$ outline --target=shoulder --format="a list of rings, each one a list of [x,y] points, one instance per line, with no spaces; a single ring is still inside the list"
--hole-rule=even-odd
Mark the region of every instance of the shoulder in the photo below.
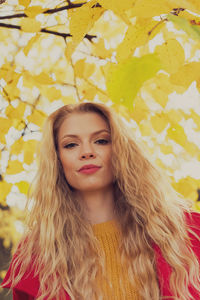
[[[11,274],[12,271],[15,266],[16,258],[17,258],[17,254],[15,252],[12,259],[5,277],[1,285],[2,285],[3,288],[12,288],[13,290],[20,291],[24,293],[26,293],[31,296],[36,297],[39,289],[39,280],[38,276],[36,276],[35,277],[33,268],[31,268],[31,264],[27,269],[21,279],[17,284],[13,286],[13,284]],[[19,273],[21,266],[20,264],[16,269],[14,276],[16,278]],[[35,262],[30,262],[33,263]]]
[[[13,299],[16,300],[29,300],[36,299],[36,297],[38,297],[40,290],[40,286],[39,275],[35,275],[35,270],[34,266],[36,262],[32,259],[24,274],[18,283],[13,286],[12,283],[11,272],[15,264],[15,259],[17,256],[16,251],[11,261],[9,268],[3,281],[1,285],[4,288],[8,288],[13,289]],[[18,275],[21,265],[19,265],[16,269],[16,271],[14,277]],[[65,292],[65,299],[62,298],[62,300],[70,300],[70,299],[69,295]],[[48,300],[48,297],[45,297],[44,300]]]
[[[155,255],[156,270],[158,275],[159,282],[162,293],[163,296],[167,296],[168,297],[172,296],[169,285],[170,279],[170,277],[172,270],[171,266],[169,265],[164,257],[162,252],[158,245],[157,245],[153,242],[153,247]],[[196,212],[189,212],[185,213],[185,220],[188,231],[188,233],[191,243],[191,247],[194,253],[200,262],[200,213]]]
[[[200,262],[200,213],[192,211],[188,213],[185,213],[185,220],[187,228],[188,234],[191,244],[191,248],[194,253]],[[153,247],[156,259],[157,266],[159,270],[162,273],[167,277],[169,276],[171,272],[171,268],[166,261],[159,246],[154,243],[153,242]]]

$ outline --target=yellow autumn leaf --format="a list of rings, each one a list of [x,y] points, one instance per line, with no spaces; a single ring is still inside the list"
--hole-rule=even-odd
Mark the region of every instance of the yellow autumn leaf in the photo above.
[[[60,90],[54,87],[43,87],[42,89],[41,87],[42,94],[46,97],[47,97],[50,102],[57,100],[62,98],[62,94]]]
[[[174,91],[174,87],[173,86],[169,81],[169,76],[166,74],[162,73],[158,73],[155,77],[145,83],[144,86],[145,92],[147,92],[153,99],[155,101],[160,104],[163,108],[165,107],[169,99],[168,98],[168,94],[172,93]]]
[[[96,67],[97,66],[93,63],[88,63],[85,65],[84,76],[84,77],[88,79],[90,76],[94,74]]]
[[[6,204],[5,199],[6,201],[6,196],[10,193],[12,186],[12,184],[5,181],[0,181],[0,202],[3,206],[4,205]]]
[[[12,160],[14,161],[9,161],[8,166],[6,172],[9,175],[11,175],[19,173],[22,171],[23,171],[23,166],[21,162],[17,160]]]
[[[92,46],[93,47],[92,51],[93,55],[103,59],[108,58],[110,58],[112,55],[113,49],[106,49],[105,46],[105,42],[103,38],[99,38],[99,39],[97,43],[93,43]]]
[[[23,85],[26,87],[31,88],[34,86],[32,85],[36,83],[35,82],[33,78],[33,75],[30,74],[30,72],[24,70],[23,73]]]
[[[170,145],[160,144],[160,148],[161,152],[165,154],[165,155],[173,153],[173,147]]]
[[[80,78],[84,77],[85,61],[85,59],[81,59],[79,60],[75,63],[74,68],[75,75],[76,77],[80,77]]]
[[[185,43],[190,41],[189,40],[188,36],[181,31],[176,31],[176,33],[172,32],[174,31],[169,31],[167,27],[168,26],[164,26],[162,29],[162,34],[164,41],[168,41],[167,40],[176,38],[178,40],[182,40],[184,44]]]
[[[104,0],[99,0],[98,2],[102,7],[106,9],[111,10],[117,15],[128,25],[132,24],[131,23],[129,19],[125,13],[125,12],[131,8],[135,5],[136,0],[123,0],[125,1],[117,0],[108,0],[110,1]]]
[[[183,116],[184,118],[183,112],[179,109],[176,110],[172,109],[168,111],[167,110],[165,114],[168,119],[173,123],[175,120],[177,124],[178,123],[182,120]]]
[[[6,143],[5,135],[1,133],[0,136],[0,143],[5,145]]]
[[[21,138],[17,140],[12,144],[12,145],[10,149],[11,150],[11,154],[13,154],[17,155],[21,153],[23,146],[23,142]]]
[[[80,95],[82,95],[84,99],[93,100],[96,95],[97,91],[97,87],[94,87],[96,86],[92,84],[91,85],[89,81],[85,80],[83,81],[82,82],[82,83],[79,88]]]
[[[170,80],[172,84],[180,85],[185,87],[188,88],[190,84],[194,81],[200,82],[200,62],[190,62],[192,63],[188,63],[180,67],[178,71],[174,73],[170,76]]]
[[[60,83],[67,82],[65,81],[69,82],[73,84],[74,83],[73,79],[74,81],[74,71],[71,65],[69,65],[69,62],[65,68],[55,68],[54,73],[53,71],[55,78],[56,82]]]
[[[183,147],[185,147],[185,146],[188,141],[187,142],[187,137],[184,130],[182,126],[178,124],[171,124],[173,125],[169,127],[167,131],[167,137],[175,141],[175,142],[179,144]]]
[[[187,1],[192,7],[191,8],[192,10],[197,12],[199,15],[200,7],[200,2],[197,0],[189,0]]]
[[[199,211],[200,211],[200,201],[197,202],[197,200],[194,204],[194,208],[193,206],[194,210]]]
[[[1,133],[6,134],[10,127],[11,127],[12,123],[11,119],[6,118],[2,117],[0,117],[0,123]]]
[[[168,39],[164,44],[160,45],[155,48],[155,54],[156,52],[163,66],[163,69],[169,73],[173,73],[177,71],[178,71],[179,67],[180,67],[184,64],[185,58],[184,50],[180,43],[175,39]]]
[[[139,128],[142,135],[145,136],[150,136],[152,132],[152,127],[150,121],[146,120],[142,121],[139,125]]]
[[[1,117],[0,118],[0,130],[1,128],[0,137],[0,143],[5,144],[6,144],[6,141],[5,136],[12,125],[12,120],[7,118]]]
[[[12,81],[16,81],[15,82],[19,79],[20,75],[19,73],[15,72],[16,65],[11,65],[10,63],[6,63],[2,65],[0,71],[0,77],[3,78],[9,85]]]
[[[193,109],[190,109],[190,116],[189,114],[188,118],[192,118],[196,125],[196,128],[193,129],[198,132],[200,131],[200,115],[196,113]]]
[[[21,5],[25,7],[28,7],[31,1],[32,0],[18,0],[19,5]]]
[[[109,98],[109,97],[105,92],[103,93],[99,91],[97,91],[97,96],[100,101],[106,104],[110,99]]]
[[[17,128],[16,129],[21,131],[22,130],[26,127],[26,125],[24,121],[22,120],[17,119],[13,119],[13,127]]]
[[[87,88],[87,89],[83,91],[84,98],[90,100],[94,100],[94,98],[97,92],[97,89],[94,87],[91,87]]]
[[[198,191],[194,190],[189,194],[188,198],[193,201],[193,204],[197,199],[197,192]]]
[[[174,7],[174,4],[169,2],[168,0],[162,0],[162,2],[155,0],[137,0],[135,5],[131,8],[131,16],[135,16],[145,18],[149,18],[163,14],[170,13]]]
[[[21,181],[17,183],[16,184],[16,185],[19,189],[20,192],[26,194],[27,194],[29,187],[29,183],[25,181]]]
[[[195,179],[189,176],[186,177],[181,179],[177,182],[172,182],[172,185],[175,189],[177,191],[185,197],[188,198],[190,198],[191,193],[195,192],[196,194],[196,200],[197,198],[197,189],[200,185],[200,180]]]
[[[26,108],[26,104],[22,102],[20,102],[18,106],[16,108],[11,105],[10,105],[6,108],[5,112],[8,117],[8,118],[15,119],[19,119],[23,118],[24,113]]]
[[[156,21],[152,21],[151,19],[138,18],[136,24],[129,26],[124,38],[122,42],[117,48],[116,58],[118,62],[120,62],[130,57],[132,57],[134,52],[136,48],[145,44],[157,34],[160,30],[164,24]]]
[[[25,162],[28,166],[29,165],[33,162],[34,158],[34,152],[30,149],[28,150],[26,150],[24,154],[24,164]]]
[[[116,112],[118,114],[123,117],[128,121],[130,122],[131,120],[130,113],[128,109],[128,108],[123,105],[113,103],[112,106],[112,107]],[[107,100],[108,102],[108,99]]]
[[[50,85],[55,83],[53,79],[46,73],[44,72],[42,72],[38,75],[34,75],[33,78],[38,84],[45,84]]]
[[[43,89],[42,85],[51,85],[56,83],[50,76],[47,72],[42,72],[37,75],[33,75],[29,72],[28,71],[24,71],[23,74],[23,82],[24,86],[25,86],[32,89],[34,85],[38,86],[39,89]]]
[[[21,30],[25,32],[35,33],[40,31],[41,29],[41,23],[38,21],[34,19],[30,18],[25,18],[23,19],[22,19],[20,24],[21,26]]]
[[[160,168],[165,170],[166,169],[166,165],[164,163],[160,158],[157,158],[155,161],[156,165]]]
[[[16,87],[16,85],[17,83],[13,81],[11,84],[7,84],[4,88],[4,94],[7,94],[4,96],[7,96],[9,100],[14,100],[20,96],[20,92],[19,88]]]
[[[25,12],[25,13],[28,17],[33,18],[39,14],[43,13],[46,9],[45,9],[40,6],[30,6],[26,8],[24,12]]]
[[[27,56],[29,52],[37,40],[38,40],[40,36],[41,35],[37,34],[31,38],[28,42],[27,44],[23,49],[24,54]]]
[[[37,141],[35,140],[28,140],[24,145],[24,163],[28,164],[28,165],[32,163],[34,159],[34,155],[36,151]]]
[[[198,52],[200,48],[200,41],[199,43],[191,44],[190,57],[188,59],[189,61],[195,57]],[[200,20],[199,23],[200,25]]]
[[[117,0],[108,0],[110,1],[104,0],[99,0],[98,3],[106,9],[109,9],[119,14],[128,10],[132,8],[135,4],[136,0],[123,0],[125,1]]]
[[[76,43],[72,41],[68,41],[67,46],[64,51],[64,55],[65,55],[67,61],[70,61],[71,59],[71,57],[75,50],[78,44],[79,43]]]
[[[65,51],[66,58],[70,60],[71,56],[75,49],[81,41],[82,41],[86,34],[88,34],[91,29],[96,21],[98,20],[104,11],[105,10],[101,7],[94,6],[96,5],[98,1],[94,0],[92,0],[83,5],[77,10],[73,10],[70,14],[70,23],[69,27],[70,33],[72,36],[72,41],[67,43],[67,47]]]
[[[74,68],[75,76],[77,77],[84,78],[88,78],[94,73],[95,69],[95,64],[86,63],[85,59],[81,59],[79,60],[75,63]]]
[[[15,100],[15,98],[18,98],[20,94],[20,91],[18,87],[17,86],[19,80],[21,76],[21,74],[11,70],[13,68],[10,66],[7,73],[8,73],[4,78],[7,83],[4,87],[4,93],[3,93],[5,97],[8,97],[8,100]],[[13,67],[14,70],[15,66],[15,64]]]
[[[75,97],[69,96],[62,96],[62,100],[63,104],[69,104],[76,103]]]
[[[71,33],[73,37],[73,41],[79,43],[84,37],[91,29],[95,22],[97,21],[104,11],[104,9],[100,7],[96,7],[95,5],[96,5],[98,1],[94,0],[92,0],[81,6],[78,10],[74,10],[71,15],[69,29],[70,27],[70,33]]]
[[[184,149],[186,149],[184,150],[188,152],[186,153],[188,153],[192,156],[194,157],[198,157],[198,155],[200,152],[200,148],[195,144],[191,142],[187,142]]]
[[[131,116],[138,124],[143,120],[147,120],[147,119],[149,115],[149,109],[144,100],[138,96],[137,96],[133,104],[133,111],[131,115]]]
[[[169,122],[169,120],[164,113],[159,113],[155,114],[155,115],[151,117],[150,121],[154,130],[159,133],[160,133],[165,129]]]
[[[46,115],[42,112],[37,110],[33,110],[35,111],[30,115],[27,118],[28,121],[39,126],[40,127],[42,126],[46,117]]]
[[[168,95],[167,93],[163,91],[162,87],[155,86],[155,88],[146,88],[145,86],[145,91],[149,92],[149,93],[154,100],[155,101],[160,104],[163,108],[165,107],[169,99],[168,100]]]

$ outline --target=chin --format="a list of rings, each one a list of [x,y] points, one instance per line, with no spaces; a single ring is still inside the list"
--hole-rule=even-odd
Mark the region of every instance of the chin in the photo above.
[[[104,186],[95,184],[89,184],[88,186],[84,185],[83,187],[78,187],[77,190],[79,190],[81,192],[90,192],[94,191],[101,190],[107,187],[107,185]]]

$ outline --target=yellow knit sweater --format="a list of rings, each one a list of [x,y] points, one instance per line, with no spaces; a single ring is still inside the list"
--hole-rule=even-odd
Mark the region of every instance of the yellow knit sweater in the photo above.
[[[109,221],[92,225],[93,231],[96,237],[99,241],[101,246],[101,251],[105,252],[105,267],[106,275],[111,284],[108,284],[104,278],[97,278],[97,281],[100,286],[104,296],[103,300],[141,300],[137,294],[136,290],[133,286],[129,281],[127,272],[120,263],[119,256],[118,247],[120,236],[120,232],[116,220],[111,220]]]

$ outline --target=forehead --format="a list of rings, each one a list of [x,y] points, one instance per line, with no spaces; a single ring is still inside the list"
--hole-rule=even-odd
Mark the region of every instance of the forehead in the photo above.
[[[99,130],[104,129],[109,130],[109,128],[108,124],[104,118],[100,115],[98,113],[92,112],[82,112],[80,113],[72,113],[65,118],[61,125],[59,129],[58,136],[69,133],[70,134],[79,134],[87,132],[94,132],[95,130]]]

